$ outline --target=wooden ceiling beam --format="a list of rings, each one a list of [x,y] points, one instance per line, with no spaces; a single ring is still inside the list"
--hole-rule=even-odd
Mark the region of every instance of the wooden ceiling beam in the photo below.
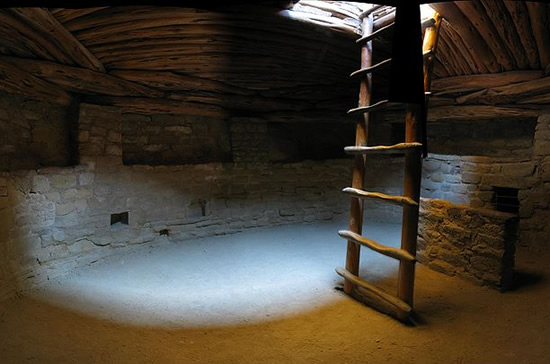
[[[16,18],[5,9],[0,9],[0,37],[11,40],[17,43],[19,48],[24,51],[32,53],[37,58],[64,63],[72,61],[56,47],[53,47],[43,34],[39,33],[33,28],[20,20]],[[13,52],[18,54],[18,52]]]
[[[500,67],[494,56],[490,50],[487,44],[476,28],[458,7],[454,3],[449,2],[445,3],[431,4],[432,8],[438,12],[442,17],[448,21],[457,32],[463,40],[471,55],[476,59],[480,72],[485,73],[494,73],[499,71]]]
[[[199,116],[203,116],[215,118],[223,118],[227,116],[228,112],[219,106],[206,104],[179,101],[164,99],[145,98],[135,97],[122,97],[100,96],[90,96],[84,98],[81,102],[86,103],[117,107],[129,112],[133,112],[151,114],[161,113],[194,115]]]
[[[473,69],[469,66],[455,44],[450,37],[447,30],[451,27],[445,27],[447,28],[440,27],[441,36],[438,42],[438,49],[436,53],[438,53],[441,55],[446,54],[448,59],[452,65],[453,69],[457,75],[471,74]]]
[[[531,25],[538,51],[541,68],[544,69],[550,65],[550,31],[548,15],[548,5],[541,2],[525,2],[528,10],[531,21]]]
[[[502,86],[485,89],[484,92],[477,92],[467,99],[469,103],[473,103],[493,105],[517,103],[534,98],[539,98],[550,94],[550,77],[544,77],[519,83],[509,84]]]
[[[449,76],[455,76],[458,74],[462,74],[460,70],[455,68],[455,66],[451,63],[450,58],[452,58],[450,49],[446,42],[444,38],[441,38],[438,43],[438,50],[435,57],[439,60],[440,66],[445,72]]]
[[[438,79],[433,80],[432,85],[432,92],[436,95],[440,95],[464,92],[468,92],[514,84],[539,79],[542,77],[542,71],[511,71],[501,73],[458,76]]]
[[[537,118],[542,112],[541,110],[527,107],[522,107],[517,105],[513,106],[468,105],[460,106],[450,106],[430,107],[428,114],[428,122],[474,122],[494,120],[515,120],[528,119]]]
[[[10,8],[9,12],[31,27],[35,29],[46,38],[52,48],[55,47],[65,54],[70,62],[60,62],[63,63],[76,65],[78,66],[100,72],[105,72],[105,69],[100,61],[81,44],[47,9],[43,8]]]
[[[513,58],[518,69],[529,69],[529,61],[524,49],[519,35],[515,26],[513,26],[514,21],[507,9],[502,0],[481,0],[481,3],[484,7],[487,14],[487,21],[491,22],[498,33],[501,40],[505,45]]]
[[[452,26],[445,20],[443,20],[440,29],[442,35],[440,39],[444,39],[446,35],[451,43],[450,46],[456,47],[459,57],[464,61],[466,69],[470,70],[466,74],[475,73],[482,73],[483,67],[477,59],[471,54],[469,49],[464,42],[464,41]]]
[[[517,30],[520,40],[529,62],[529,68],[534,69],[540,69],[541,67],[537,48],[537,44],[533,34],[529,20],[529,13],[524,1],[503,1],[504,4],[508,11]]]
[[[101,10],[107,9],[109,7],[96,7],[92,8],[80,8],[76,9],[58,8],[49,9],[50,13],[62,24],[78,18],[84,17]]]
[[[449,77],[451,76],[445,68],[441,61],[438,57],[438,55],[437,54],[435,58],[434,71],[433,71],[436,78],[442,78]]]
[[[500,38],[499,34],[489,19],[487,14],[482,4],[478,1],[464,1],[462,2],[455,2],[456,5],[475,27],[481,35],[490,50],[497,60],[500,65],[506,72],[516,68],[515,62],[507,48]]]
[[[24,59],[13,57],[0,56],[0,60],[10,64],[35,76],[58,86],[69,91],[84,94],[95,94],[117,96],[132,96],[155,97],[162,97],[164,93],[161,91],[152,89],[145,86],[103,73],[87,69],[64,65],[47,61]]]
[[[165,71],[154,71],[114,70],[110,74],[121,79],[142,84],[149,87],[166,91],[183,91],[188,90],[213,92],[222,93],[230,93],[240,95],[252,95],[256,92],[244,88],[231,85],[217,80],[176,73]]]
[[[56,104],[69,105],[72,99],[71,95],[62,89],[14,66],[10,63],[0,60],[0,90],[5,92],[19,94],[34,99],[45,101]]]
[[[94,28],[99,28],[119,23],[128,22],[139,19],[147,19],[147,15],[148,13],[150,18],[162,17],[166,15],[166,10],[167,9],[143,6],[115,6],[108,8],[99,10],[95,12],[91,13],[87,16],[81,16],[70,19],[64,22],[64,26],[72,33]],[[171,7],[172,15],[174,15],[174,11],[179,11]],[[156,14],[160,12],[158,16]]]

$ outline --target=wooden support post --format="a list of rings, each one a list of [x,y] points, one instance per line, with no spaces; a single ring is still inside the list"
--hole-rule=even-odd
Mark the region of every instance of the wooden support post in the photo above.
[[[418,228],[422,161],[420,151],[415,150],[405,155],[404,197],[409,198],[416,202],[416,205],[410,204],[403,206],[401,249],[415,258],[416,254],[417,232]],[[405,143],[412,143],[419,142],[422,136],[426,134],[427,100],[424,105],[416,104],[408,104],[405,123]],[[399,268],[398,288],[397,296],[413,308],[414,295],[415,261],[401,260]],[[440,15],[435,14],[435,26],[425,32],[423,44],[423,52],[430,51],[434,53],[437,45],[438,31],[441,21]],[[424,88],[425,92],[431,91],[431,76],[434,61],[433,56],[425,59],[423,72]]]
[[[429,56],[424,58],[424,64],[423,68],[424,76],[424,87],[425,95],[431,95],[432,88],[431,87],[435,56],[439,39],[439,35],[442,19],[438,13],[434,12],[433,18],[434,20],[434,26],[426,30],[423,40],[423,52],[430,52]],[[421,140],[423,147],[423,156],[426,157],[428,152],[427,129],[427,116],[430,96],[425,96],[425,101],[421,122]],[[421,173],[419,177],[421,179]]]
[[[356,197],[352,197],[350,207],[350,217],[349,230],[354,233],[361,234],[363,221],[363,200]],[[359,272],[360,246],[352,241],[347,242],[346,270],[352,274],[357,276]],[[363,189],[364,185],[365,165],[365,155],[355,155],[352,180],[352,188]],[[356,132],[356,146],[366,145],[368,133],[369,113],[362,113],[361,120],[357,123]],[[371,74],[367,74],[360,84],[359,101],[359,106],[366,106],[370,105],[372,83]],[[372,41],[364,43],[361,49],[361,68],[366,68],[372,66]],[[373,20],[372,15],[363,18],[362,22],[363,34],[366,35],[373,33]],[[344,292],[350,293],[354,290],[354,285],[350,280],[346,279],[344,283]]]
[[[419,203],[421,176],[421,155],[420,151],[414,151],[405,155],[404,197],[405,196]],[[403,211],[401,248],[413,256],[416,256],[416,248],[419,205],[403,205]],[[399,268],[398,288],[397,296],[408,304],[413,308],[415,267],[414,261],[401,261]],[[405,142],[409,143],[418,142],[419,138],[418,131],[419,124],[424,112],[422,105],[409,104],[407,108],[406,119]]]

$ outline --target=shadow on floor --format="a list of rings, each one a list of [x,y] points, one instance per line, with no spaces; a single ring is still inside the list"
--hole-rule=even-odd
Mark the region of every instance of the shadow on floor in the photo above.
[[[527,289],[541,284],[546,281],[546,277],[542,274],[537,272],[522,270],[516,270],[513,275],[512,280],[508,289],[508,291],[517,291]]]

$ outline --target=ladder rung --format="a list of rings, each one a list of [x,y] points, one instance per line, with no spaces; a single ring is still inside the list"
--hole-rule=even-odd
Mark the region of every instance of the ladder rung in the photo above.
[[[418,206],[418,203],[412,199],[408,197],[400,196],[394,196],[381,193],[364,191],[362,190],[350,187],[342,189],[343,192],[351,195],[358,198],[365,199],[375,199],[383,201],[390,203],[399,205]]]
[[[381,61],[381,62],[370,67],[363,68],[356,71],[350,74],[350,77],[360,76],[374,72],[375,70],[388,64],[391,63],[391,58]]]
[[[379,29],[372,33],[362,37],[356,40],[356,43],[361,43],[370,41],[381,34],[382,34],[390,29],[394,26],[395,22],[392,23]]]
[[[388,101],[390,100],[382,100],[372,105],[371,105],[359,107],[348,110],[347,114],[356,114],[361,113],[372,112],[384,109],[393,105]]]
[[[365,154],[400,154],[420,149],[422,147],[421,143],[414,142],[412,143],[401,143],[393,145],[387,146],[349,146],[344,148],[345,152],[352,155]]]
[[[362,288],[369,293],[386,302],[390,304],[396,308],[406,313],[410,313],[412,310],[411,306],[404,301],[397,297],[389,294],[377,287],[363,280],[357,276],[342,268],[336,268],[336,271],[339,275],[353,283],[353,284]]]
[[[341,230],[337,233],[343,238],[349,240],[369,248],[383,255],[402,261],[415,262],[416,258],[405,250],[386,246],[375,241],[362,236],[351,231],[345,230]]]

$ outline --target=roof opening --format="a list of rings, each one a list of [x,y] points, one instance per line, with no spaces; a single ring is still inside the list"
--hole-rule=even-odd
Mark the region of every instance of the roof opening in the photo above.
[[[296,20],[317,25],[341,32],[362,35],[360,15],[365,11],[377,5],[357,2],[339,1],[302,0],[294,4],[291,9],[281,11],[280,15]],[[373,14],[374,20],[387,16],[391,16],[395,13],[395,8],[390,6],[383,6],[376,9]]]

